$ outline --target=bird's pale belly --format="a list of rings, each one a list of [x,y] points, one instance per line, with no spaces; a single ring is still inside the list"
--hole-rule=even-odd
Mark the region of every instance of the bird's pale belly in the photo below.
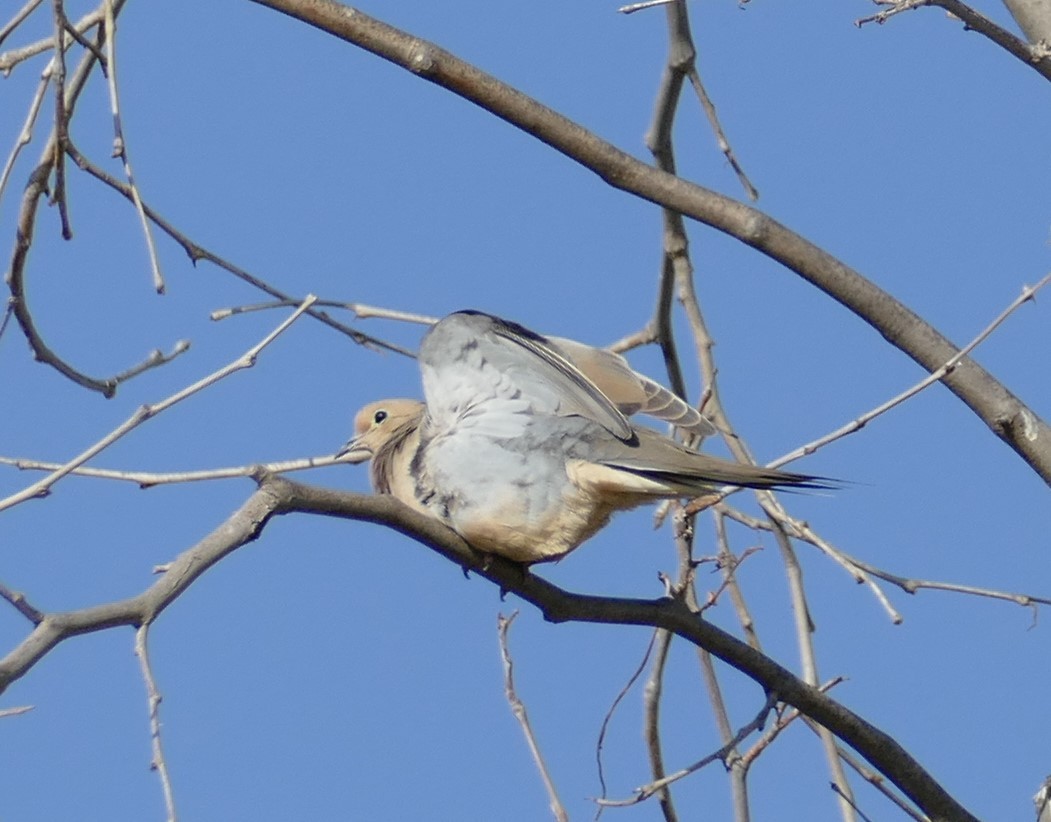
[[[494,439],[460,433],[453,436],[436,438],[425,453],[419,489],[441,489],[435,494],[420,500],[426,507],[460,534],[476,549],[524,562],[533,562],[558,558],[574,548],[581,532],[592,533],[608,519],[608,514],[592,525],[593,515],[573,499],[575,490],[569,481],[558,453],[545,448],[521,449],[522,440]]]
[[[535,562],[556,560],[568,553],[603,527],[609,520],[614,509],[586,498],[574,486],[567,486],[560,503],[541,511],[528,511],[522,506],[520,494],[513,493],[515,489],[508,489],[505,498],[493,497],[486,506],[464,507],[451,512],[449,524],[478,550],[503,556],[519,562]]]

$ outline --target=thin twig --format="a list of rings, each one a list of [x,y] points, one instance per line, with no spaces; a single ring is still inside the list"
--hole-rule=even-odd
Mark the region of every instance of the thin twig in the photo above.
[[[629,14],[646,9],[679,1],[677,0],[644,0],[644,2],[639,2],[626,5],[618,8],[618,13]]]
[[[704,648],[696,648],[700,668],[721,740],[725,745],[732,741],[733,733],[728,710],[723,697],[712,655]],[[751,817],[747,785],[748,767],[736,747],[728,750],[724,761],[729,775],[735,822],[749,822]],[[729,588],[735,604],[740,594],[736,573],[736,569],[744,557],[739,559],[732,554],[726,541],[724,529],[719,546],[718,565],[723,577],[723,584],[720,589]],[[696,594],[696,585],[692,584],[687,591],[687,606],[700,612]],[[751,625],[745,636],[758,643]],[[680,510],[678,515],[685,522],[693,522]]]
[[[882,775],[868,767],[851,752],[841,745],[837,745],[837,750],[841,759],[861,777],[907,815],[918,822],[929,822],[928,818],[886,784],[886,780]],[[810,730],[817,734],[818,725],[804,715],[793,709],[792,713],[793,718],[800,717]]]
[[[707,329],[694,288],[692,277],[683,272],[678,278],[679,293],[694,335],[708,393],[704,407],[705,414],[712,420],[736,458],[744,462],[754,462],[747,446],[733,431],[719,397],[716,379],[717,372],[712,355],[712,341]],[[774,533],[786,568],[796,624],[796,637],[803,663],[803,680],[815,685],[818,679],[815,653],[810,632],[811,622],[802,584],[802,574],[789,540],[782,530],[774,527]],[[845,776],[833,750],[834,738],[826,732],[825,745],[826,758],[834,779],[849,792]],[[771,492],[759,492],[756,497],[770,506],[781,507]],[[845,822],[853,820],[853,812],[848,803],[840,802],[840,810]],[[688,504],[686,512],[692,511]]]
[[[169,354],[165,354],[158,349],[154,349],[143,361],[116,375],[112,379],[115,384],[123,383],[144,372],[164,365],[172,361],[190,349],[191,343],[187,340],[178,340]]]
[[[925,6],[939,7],[947,11],[952,17],[961,21],[966,29],[979,33],[1015,57],[1025,65],[1035,70],[1046,79],[1051,80],[1051,53],[1039,44],[1032,45],[1021,39],[959,0],[904,0],[892,4],[880,3],[893,6],[873,15],[856,20],[855,25],[860,26],[869,22],[883,23],[892,16],[901,12]]]
[[[72,231],[69,219],[65,180],[65,147],[68,142],[69,113],[66,108],[65,91],[66,68],[65,59],[65,48],[66,30],[69,25],[63,9],[63,0],[53,0],[54,40],[53,46],[55,53],[53,63],[54,69],[52,78],[55,89],[55,107],[54,128],[55,138],[53,163],[54,183],[50,199],[51,204],[57,204],[59,213],[62,237],[67,241],[72,239]]]
[[[0,174],[0,199],[1,201],[16,161],[21,151],[32,140],[32,130],[35,125],[49,86],[54,63],[48,64],[43,71],[37,89],[31,102],[22,128]]]
[[[259,353],[283,332],[311,306],[314,297],[308,296],[296,311],[287,318],[273,331],[238,359],[154,405],[142,405],[123,423],[104,437],[45,478],[0,501],[0,512],[31,498],[46,496],[55,483],[140,425],[181,401],[201,391],[233,373],[253,366]]]
[[[868,582],[867,574],[895,585],[911,595],[922,589],[940,590],[1009,601],[1024,607],[1033,607],[1040,604],[1051,605],[1051,598],[1027,593],[1009,592],[949,582],[918,579],[897,575],[850,555],[817,535],[807,523],[787,515],[775,514],[793,537],[817,547],[845,568],[859,583]],[[770,530],[769,524],[733,508],[719,504],[719,509],[724,515],[750,528]],[[885,597],[880,600],[888,610],[896,624],[902,620],[899,613],[886,602]]]
[[[35,9],[41,4],[43,0],[27,0],[24,6],[19,9],[14,15],[9,22],[4,25],[0,30],[0,44],[26,19],[30,16]]]
[[[432,325],[438,322],[439,318],[415,313],[342,301],[320,299],[314,304],[319,307],[338,308],[351,311],[358,319],[377,318],[394,320],[423,325]],[[294,300],[276,300],[268,302],[219,309],[210,313],[210,319],[218,321],[240,314],[273,309],[296,304]]]
[[[731,741],[714,752],[668,776],[637,788],[633,797],[621,800],[603,800],[602,804],[612,807],[621,807],[634,805],[646,800],[672,783],[699,770],[716,761],[723,761],[731,751],[753,732],[762,729],[770,712],[777,701],[777,694],[768,692],[764,705],[752,720],[740,728]]]
[[[735,173],[750,200],[754,202],[759,199],[759,192],[750,180],[740,164],[720,122],[715,107],[702,82],[697,69],[696,60],[687,75],[709,121],[711,127],[716,137],[720,150]]]
[[[753,546],[746,549],[738,556],[731,553],[724,554],[721,552],[717,559],[723,574],[719,584],[715,590],[708,593],[703,604],[698,605],[698,612],[702,613],[715,605],[723,592],[734,585],[736,568],[748,557],[761,551],[761,546]]]
[[[39,86],[31,102],[21,131],[0,175],[0,199],[1,201],[16,159],[22,148],[30,142],[32,135],[32,129],[36,122],[42,103],[58,62],[58,55],[54,55],[42,71]],[[62,14],[63,32],[94,52],[97,60],[101,56],[95,48],[82,34],[98,24],[102,18],[102,11],[96,10],[87,14],[73,26]],[[55,36],[40,40],[15,52],[0,53],[0,71],[7,72],[16,63],[54,47]],[[68,42],[63,35],[63,48],[68,47]],[[32,5],[38,5],[43,0],[32,0]]]
[[[659,782],[666,777],[660,730],[660,711],[663,688],[663,680],[673,635],[666,631],[658,631],[655,636],[654,651],[649,676],[643,690],[643,735],[654,783]],[[666,785],[654,791],[659,795],[658,799],[665,822],[677,822],[678,818],[670,791]]]
[[[147,472],[119,470],[81,466],[69,472],[71,475],[129,482],[146,489],[161,485],[250,477],[261,469],[274,474],[281,474],[341,464],[353,464],[365,461],[366,456],[353,456],[337,457],[329,455],[266,463],[178,472]],[[0,456],[0,464],[12,466],[21,470],[56,471],[63,467],[63,463],[58,463]]]
[[[53,47],[55,41],[53,35],[38,40],[19,48],[0,53],[0,73],[9,74],[15,66],[49,50]],[[78,22],[67,29],[67,33],[79,43],[85,32],[99,23],[103,15],[99,8],[84,15]],[[95,51],[95,58],[99,56],[97,50],[89,47],[89,50]]]
[[[768,467],[774,468],[782,466],[804,456],[812,454],[826,445],[861,429],[869,422],[909,399],[948,375],[976,348],[984,341],[1019,308],[1027,302],[1034,301],[1037,293],[1051,282],[1050,272],[1033,286],[1024,286],[1020,294],[973,339],[940,367],[909,388],[828,434],[802,446],[768,463]]]
[[[105,40],[108,88],[114,130],[113,157],[120,158],[123,164],[124,172],[132,198],[146,241],[151,267],[154,290],[159,294],[165,293],[165,284],[153,236],[151,224],[144,211],[142,200],[133,173],[122,124],[117,86],[117,69],[115,53],[116,23],[113,7],[113,0],[102,0],[105,13]]]
[[[761,651],[762,647],[755,626],[754,619],[746,602],[740,584],[734,571],[737,565],[736,557],[730,549],[725,520],[720,511],[716,510],[713,517],[721,569],[727,584],[731,599],[746,642],[756,650]]]
[[[151,769],[157,771],[160,779],[167,813],[167,822],[176,822],[177,817],[172,786],[167,764],[162,748],[159,709],[162,697],[157,687],[150,662],[148,650],[148,637],[149,623],[145,622],[136,630],[135,653],[139,660],[141,673],[146,686],[148,701],[148,710],[151,744]]]
[[[862,811],[858,805],[856,800],[852,794],[845,793],[841,787],[835,782],[831,782],[830,787],[840,800],[847,803],[858,816],[865,822],[872,822],[871,818]]]
[[[657,337],[656,332],[652,326],[652,323],[648,323],[645,327],[636,332],[627,335],[607,346],[609,350],[619,354],[656,342]]]
[[[607,798],[607,789],[602,758],[602,752],[609,725],[618,707],[645,669],[655,644],[659,631],[653,631],[644,654],[637,667],[617,694],[603,718],[596,744],[595,757],[596,755],[597,773],[601,790],[601,798]],[[600,805],[595,817],[596,821],[602,815],[602,808]]]
[[[720,737],[725,744],[729,744],[733,739],[733,731],[730,724],[728,711],[722,693],[712,655],[704,649],[696,648],[697,655]],[[751,817],[747,785],[748,764],[735,746],[727,751],[725,762],[729,775],[735,822],[748,822]]]
[[[793,722],[801,717],[805,719],[807,718],[796,709],[779,711],[777,719],[744,754],[742,758],[745,767],[749,768],[758,758]],[[826,693],[834,687],[844,681],[844,677],[838,676],[818,687],[821,692]],[[816,727],[812,730],[817,731]]]
[[[44,618],[44,613],[30,604],[22,593],[11,589],[2,583],[0,583],[0,597],[8,602],[28,620],[37,626]]]
[[[388,319],[426,325],[432,325],[438,322],[438,318],[420,314],[372,306],[360,303],[345,303],[341,306],[351,311],[360,319],[375,318]]]
[[[525,706],[517,694],[513,676],[513,662],[508,643],[508,631],[518,612],[516,610],[509,618],[499,613],[497,626],[499,641],[504,670],[505,693],[513,714],[523,731],[532,756],[540,774],[548,795],[550,809],[558,822],[568,822],[568,815],[558,796],[556,787],[545,762],[529,720]]]
[[[79,23],[73,26],[67,18],[65,21],[65,31],[83,48],[92,52],[99,63],[100,70],[105,76],[108,72],[107,65],[107,60],[105,55],[100,48],[93,43],[78,30]],[[97,11],[90,13],[87,17],[95,16],[100,18],[101,12]]]
[[[144,202],[144,212],[151,221],[181,247],[194,264],[201,260],[209,262],[232,275],[287,305],[298,305],[301,301],[282,291],[193,241],[185,234],[180,231]],[[351,338],[355,343],[367,347],[386,350],[412,358],[414,354],[405,348],[379,339],[352,328],[331,318],[326,312],[310,309],[308,315]],[[132,202],[133,196],[128,184],[114,177],[93,163],[71,145],[70,153],[79,167]]]
[[[801,678],[816,688],[820,683],[813,637],[815,628],[806,598],[802,568],[787,532],[770,512],[782,510],[774,494],[760,491],[756,496],[764,510],[771,518],[772,532],[781,555],[787,578],[796,632],[796,640],[801,658]],[[835,749],[835,737],[827,728],[823,728],[820,734],[828,766],[833,780],[841,790],[840,809],[844,822],[854,822],[855,818],[852,801],[853,794]]]
[[[8,326],[13,313],[13,304],[9,299],[5,306],[2,317],[0,317],[0,338],[1,340]]]
[[[884,24],[888,19],[898,14],[931,4],[931,0],[901,0],[901,2],[885,2],[882,0],[875,0],[878,4],[891,6],[871,15],[856,19],[854,24],[859,28],[868,23],[874,22],[880,25]]]
[[[736,458],[744,462],[754,462],[746,444],[735,435],[719,398],[714,360],[712,356],[712,341],[707,329],[694,288],[692,273],[684,270],[678,277],[679,293],[694,335],[708,393],[704,407],[705,415],[712,420]],[[802,574],[787,536],[775,528],[774,532],[787,574],[796,625],[796,637],[803,663],[803,680],[815,685],[818,679],[815,653],[810,632],[811,623],[802,582]],[[824,741],[827,761],[834,780],[849,793],[849,787],[841,767],[833,752],[834,739],[828,732]],[[757,496],[760,502],[780,508],[775,496],[769,492],[759,492]],[[848,803],[840,802],[840,809],[844,822],[853,822],[853,813]],[[694,510],[691,503],[686,509],[688,513]]]
[[[773,494],[761,493],[760,502],[772,525],[771,531],[776,537],[785,529],[789,535],[794,537],[798,534],[805,532],[809,537],[806,541],[813,545],[839,564],[853,576],[856,582],[867,585],[887,613],[894,625],[903,622],[903,617],[892,605],[880,585],[867,574],[864,569],[854,562],[841,551],[819,536],[804,522],[790,516]]]
[[[60,146],[57,123],[43,148],[39,162],[29,175],[17,217],[16,240],[6,278],[15,316],[37,360],[46,363],[77,384],[110,397],[116,389],[112,380],[98,380],[77,370],[51,350],[38,331],[27,302],[25,284],[26,266],[32,244],[41,201],[48,188],[48,179],[56,161],[56,152]],[[94,52],[86,52],[66,84],[65,111],[70,116],[97,62]],[[115,15],[124,5],[127,0],[110,0],[115,4],[113,10]]]

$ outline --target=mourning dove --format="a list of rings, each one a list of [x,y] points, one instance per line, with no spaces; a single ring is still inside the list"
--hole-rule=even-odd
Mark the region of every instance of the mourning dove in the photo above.
[[[652,429],[632,424],[627,415],[648,405],[639,399],[641,378],[616,354],[609,359],[582,344],[542,336],[517,324],[476,311],[460,311],[441,320],[425,334],[419,354],[426,403],[402,398],[369,404],[355,416],[355,435],[340,453],[362,461],[371,457],[372,487],[448,524],[478,550],[526,563],[558,560],[600,530],[615,512],[660,499],[702,495],[726,484],[756,488],[825,487],[820,478],[732,462],[696,452]],[[635,403],[628,399],[633,379]]]

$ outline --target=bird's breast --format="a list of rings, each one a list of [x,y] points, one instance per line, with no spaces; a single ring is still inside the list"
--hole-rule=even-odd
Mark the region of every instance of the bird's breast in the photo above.
[[[424,437],[415,462],[415,494],[421,505],[452,527],[477,549],[527,563],[555,559],[570,551],[608,521],[609,511],[572,483],[566,472],[566,457],[560,437],[536,426],[526,426],[518,437],[510,440],[493,437],[490,431],[461,426]]]

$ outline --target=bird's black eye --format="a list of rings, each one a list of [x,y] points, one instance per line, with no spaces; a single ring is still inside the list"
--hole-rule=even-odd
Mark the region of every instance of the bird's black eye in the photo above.
[[[374,416],[374,424],[378,424],[383,422],[388,416],[388,412],[384,410],[378,410]]]

